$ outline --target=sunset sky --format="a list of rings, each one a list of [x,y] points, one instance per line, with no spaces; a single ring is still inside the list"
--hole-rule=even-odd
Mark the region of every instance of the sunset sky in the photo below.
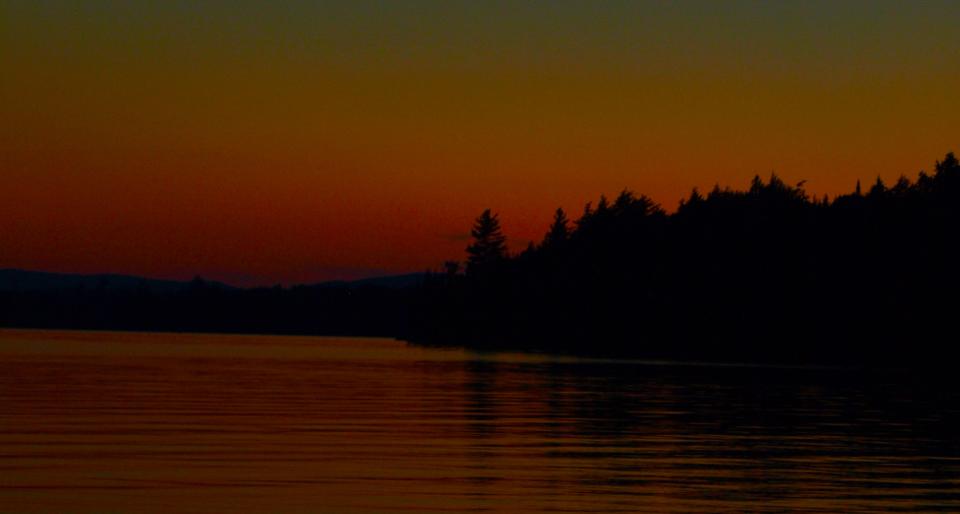
[[[487,206],[499,212],[512,249],[541,237],[556,206],[578,214],[586,201],[627,188],[652,197],[670,211],[692,187],[747,186],[752,175],[774,172],[818,195],[852,191],[855,181],[915,174],[960,145],[960,1],[808,1],[798,2],[452,1],[84,1],[0,0],[0,267],[69,272],[113,272],[182,279],[198,275],[242,285],[304,282],[419,271],[462,256],[471,220]]]

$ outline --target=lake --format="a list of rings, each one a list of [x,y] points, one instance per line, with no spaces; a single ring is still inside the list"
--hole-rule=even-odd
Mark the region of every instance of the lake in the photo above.
[[[960,512],[960,393],[952,378],[897,372],[605,361],[541,355],[480,354],[462,350],[423,348],[388,339],[0,330],[0,513],[211,512],[318,513],[542,512],[771,513]]]

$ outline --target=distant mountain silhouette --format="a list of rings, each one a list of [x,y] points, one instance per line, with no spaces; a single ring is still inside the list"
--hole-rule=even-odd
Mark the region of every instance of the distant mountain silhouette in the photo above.
[[[408,274],[393,275],[372,277],[348,281],[341,280],[320,282],[312,285],[318,287],[360,287],[369,286],[382,287],[394,289],[401,289],[421,285],[425,279],[427,275],[426,273],[410,273]]]
[[[167,292],[182,291],[190,288],[190,282],[147,278],[137,276],[117,274],[78,274],[58,273],[12,269],[0,269],[0,291],[13,292],[28,292],[70,290],[77,289],[123,291],[142,289],[146,289],[153,292]],[[218,286],[229,289],[233,287],[216,282]]]
[[[149,278],[134,275],[112,274],[78,274],[12,269],[0,269],[0,292],[31,292],[73,290],[77,289],[123,291],[146,289],[152,292],[163,293],[188,290],[192,282]],[[395,275],[377,276],[354,280],[335,280],[302,285],[297,287],[354,288],[368,286],[384,287],[397,289],[420,285],[426,277],[426,273],[410,273]],[[209,285],[225,289],[244,289],[216,281],[204,281]],[[262,287],[246,288],[257,289]]]
[[[83,275],[0,269],[0,326],[16,327],[163,331],[179,331],[390,336],[405,332],[409,290],[423,283],[424,273],[367,278],[353,281],[333,281],[288,287],[237,288],[197,277],[189,282],[151,279],[141,277],[110,274]]]

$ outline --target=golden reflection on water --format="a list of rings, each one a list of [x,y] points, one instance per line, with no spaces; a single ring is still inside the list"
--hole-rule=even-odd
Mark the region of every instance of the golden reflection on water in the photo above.
[[[463,351],[421,348],[386,339],[26,331],[0,330],[0,512],[278,512],[282,513],[485,512],[960,512],[960,397],[955,389],[894,374],[861,374],[838,370],[649,365],[527,355],[479,355]]]

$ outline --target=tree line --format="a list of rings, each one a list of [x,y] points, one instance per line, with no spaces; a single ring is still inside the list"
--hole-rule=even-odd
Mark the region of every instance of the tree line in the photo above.
[[[858,181],[853,192],[832,199],[808,194],[801,183],[792,186],[773,174],[767,181],[756,176],[746,191],[715,187],[705,195],[694,189],[671,214],[647,197],[625,190],[611,201],[603,196],[573,220],[560,208],[542,241],[510,254],[496,214],[487,209],[475,221],[464,272],[453,261],[412,293],[405,338],[424,343],[635,356],[645,358],[843,363],[934,361],[950,352],[958,312],[960,165],[951,152],[928,174],[922,171],[914,181],[903,176],[890,186],[878,178],[865,192]]]

